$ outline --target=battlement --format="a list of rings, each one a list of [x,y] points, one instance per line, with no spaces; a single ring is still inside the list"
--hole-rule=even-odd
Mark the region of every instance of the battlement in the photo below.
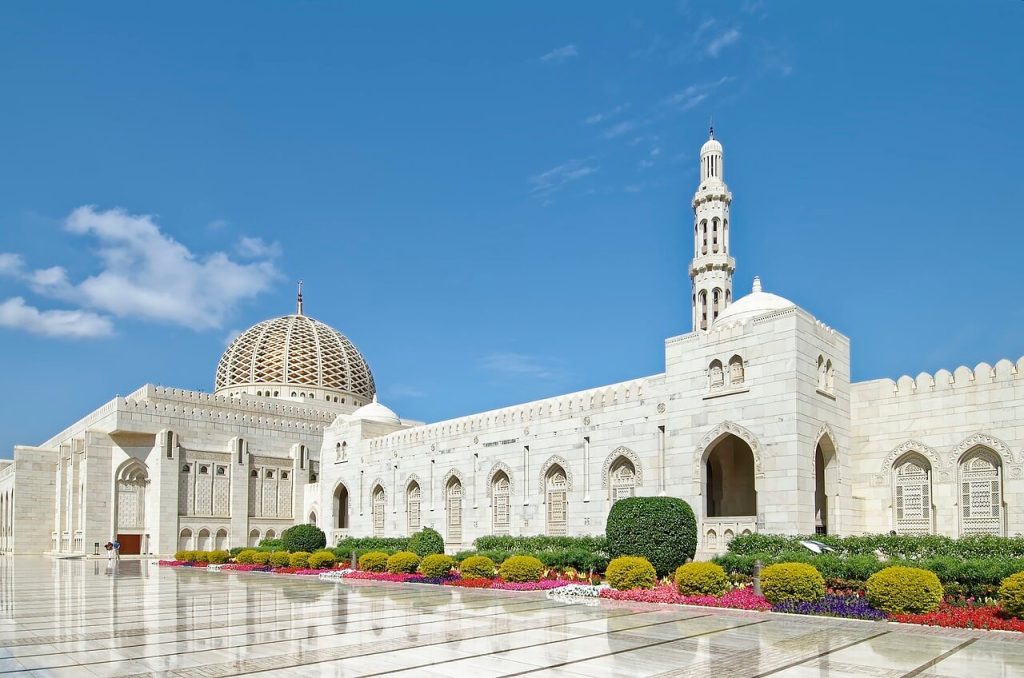
[[[852,386],[858,390],[877,388],[881,397],[902,397],[925,393],[952,391],[969,387],[976,387],[995,384],[1024,384],[1024,356],[1015,363],[1007,359],[1002,359],[992,366],[984,362],[980,363],[973,368],[961,366],[952,371],[941,369],[933,374],[922,372],[915,377],[904,375],[895,380],[882,379],[856,383]]]

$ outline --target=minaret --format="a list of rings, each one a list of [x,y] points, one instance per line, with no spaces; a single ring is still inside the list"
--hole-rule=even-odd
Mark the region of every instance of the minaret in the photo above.
[[[692,284],[693,330],[708,330],[716,318],[732,302],[732,275],[735,269],[735,260],[729,255],[730,237],[729,208],[732,197],[723,179],[723,147],[715,137],[711,126],[708,140],[702,147],[700,153],[700,183],[692,202],[694,213],[694,257],[689,268]]]

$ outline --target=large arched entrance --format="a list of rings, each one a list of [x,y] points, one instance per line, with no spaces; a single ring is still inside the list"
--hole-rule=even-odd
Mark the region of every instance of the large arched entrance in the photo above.
[[[834,523],[834,508],[829,495],[835,495],[837,469],[836,450],[833,442],[828,435],[822,435],[816,444],[814,456],[815,483],[814,490],[814,529],[816,534],[828,534],[838,528]]]
[[[120,553],[124,555],[133,555],[147,552],[148,548],[145,521],[146,490],[149,482],[147,469],[143,463],[134,458],[122,464],[116,476],[116,504],[114,533],[120,545]]]
[[[333,497],[333,506],[334,522],[333,526],[335,530],[334,543],[344,536],[348,529],[349,525],[349,494],[347,488],[344,484],[339,483],[334,492]]]
[[[755,479],[755,461],[753,451],[747,441],[729,432],[721,437],[706,450],[703,464],[704,482],[704,517],[702,533],[704,549],[712,552],[721,550],[735,536],[756,531],[757,501]]]

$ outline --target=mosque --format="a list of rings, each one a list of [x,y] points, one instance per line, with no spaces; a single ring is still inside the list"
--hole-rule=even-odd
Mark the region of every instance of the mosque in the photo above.
[[[755,532],[782,533],[1021,534],[1024,530],[1024,359],[908,377],[850,383],[850,339],[755,280],[750,293],[734,298],[729,189],[724,180],[723,147],[713,134],[700,150],[700,182],[693,197],[692,332],[666,339],[664,372],[635,380],[430,424],[403,419],[377,401],[374,379],[365,359],[344,334],[304,314],[301,288],[295,313],[259,323],[238,336],[219,360],[212,394],[147,385],[126,396],[115,398],[37,446],[15,446],[12,460],[0,461],[0,553],[87,554],[116,535],[125,554],[252,545],[302,521],[320,525],[332,544],[345,535],[404,536],[430,525],[443,534],[449,551],[469,548],[476,537],[491,534],[602,534],[610,505],[619,498],[637,495],[670,495],[688,501],[699,518],[699,555],[720,553],[733,536]]]

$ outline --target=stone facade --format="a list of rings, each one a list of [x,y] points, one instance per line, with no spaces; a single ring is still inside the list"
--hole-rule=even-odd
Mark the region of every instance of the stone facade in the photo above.
[[[782,297],[765,292],[757,278],[750,294],[733,299],[734,262],[729,252],[731,193],[723,180],[723,146],[712,137],[701,150],[701,182],[694,196],[694,257],[691,263],[693,332],[665,340],[665,372],[622,383],[431,424],[403,420],[376,401],[370,369],[343,335],[302,315],[301,296],[296,314],[258,324],[230,347],[217,372],[217,395],[148,386],[115,399],[37,447],[15,447],[14,460],[0,468],[0,551],[86,553],[117,535],[146,554],[253,544],[299,522],[319,523],[333,543],[345,535],[405,536],[427,525],[441,531],[450,551],[469,548],[476,537],[491,534],[599,534],[614,500],[631,495],[670,495],[688,500],[700,520],[700,554],[720,553],[732,537],[748,532],[799,533],[1021,534],[1024,529],[1024,359],[890,380],[850,383],[850,340]]]

